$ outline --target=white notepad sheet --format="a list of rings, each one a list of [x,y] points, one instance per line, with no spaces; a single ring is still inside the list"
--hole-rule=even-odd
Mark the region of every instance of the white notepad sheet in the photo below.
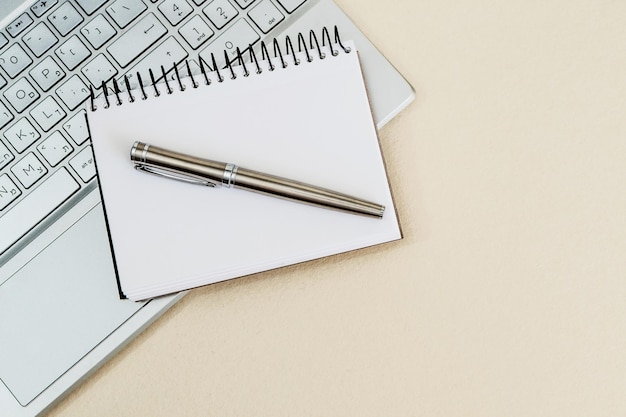
[[[295,66],[291,56],[285,56],[286,68],[281,67],[280,60],[271,58],[277,69],[270,72],[266,61],[258,62],[264,72],[257,74],[253,63],[248,63],[249,76],[243,76],[243,68],[234,67],[238,78],[232,79],[229,70],[220,71],[225,80],[219,83],[216,73],[210,73],[211,85],[205,85],[202,75],[194,76],[200,87],[192,88],[190,79],[185,79],[186,91],[179,91],[177,82],[169,82],[174,92],[168,95],[160,85],[161,95],[155,98],[152,85],[146,88],[149,98],[141,101],[139,91],[134,91],[135,101],[131,104],[122,92],[123,105],[114,105],[115,97],[110,97],[111,107],[105,110],[102,98],[96,100],[97,111],[88,110],[88,120],[120,286],[124,295],[136,301],[398,239],[401,234],[354,43],[348,42],[351,51],[320,59],[316,50],[311,52],[314,62],[305,62],[306,55],[297,55],[303,62]],[[128,158],[131,147],[136,140],[173,150],[309,183],[385,205],[387,209],[382,219],[349,214],[270,197],[243,190],[205,187],[167,179],[137,171]]]

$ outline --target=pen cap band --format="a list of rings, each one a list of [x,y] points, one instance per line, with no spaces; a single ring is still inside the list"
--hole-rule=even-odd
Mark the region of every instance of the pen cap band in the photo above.
[[[227,163],[225,167],[222,179],[222,185],[231,188],[233,187],[235,183],[235,179],[237,171],[238,166],[230,163]]]
[[[150,145],[142,142],[136,141],[133,145],[130,152],[130,158],[132,162],[137,163],[145,163],[148,150]]]

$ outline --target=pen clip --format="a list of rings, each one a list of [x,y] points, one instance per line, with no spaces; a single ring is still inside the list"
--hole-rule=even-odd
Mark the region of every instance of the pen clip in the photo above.
[[[153,166],[140,163],[135,163],[134,166],[135,169],[149,173],[178,181],[211,187],[216,187],[217,183],[211,181],[204,178],[200,178],[187,174],[183,174],[177,171],[165,169],[160,167],[158,168]]]

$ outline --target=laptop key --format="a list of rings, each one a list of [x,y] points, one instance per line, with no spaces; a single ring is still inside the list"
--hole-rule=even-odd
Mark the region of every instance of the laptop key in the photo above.
[[[47,91],[65,76],[65,74],[58,64],[49,56],[48,56],[32,69],[29,73],[41,89],[45,92]]]
[[[37,91],[26,78],[20,78],[11,86],[5,90],[4,95],[17,112],[21,112],[34,102],[39,97],[39,93]]]
[[[109,15],[120,28],[124,28],[138,16],[148,8],[141,0],[117,0],[110,6],[105,9]]]
[[[261,38],[246,20],[240,19],[219,35],[210,45],[200,52],[200,57],[204,62],[212,65],[211,57],[211,53],[213,53],[218,63],[224,63],[224,58],[223,51],[227,51],[230,60],[237,56],[237,46],[242,51],[249,47],[250,44],[253,44]]]
[[[251,9],[248,15],[261,30],[263,33],[267,33],[274,27],[284,19],[284,16],[275,5],[268,0],[263,0],[252,9]]]
[[[153,13],[149,13],[137,23],[110,45],[107,50],[118,63],[122,67],[126,67],[142,53],[155,43],[168,32],[165,26],[157,19]]]
[[[36,57],[40,57],[59,41],[56,37],[43,21],[41,22],[22,38],[24,42]]]
[[[45,132],[49,131],[53,126],[66,116],[65,112],[52,96],[48,96],[37,104],[29,113],[33,118]]]
[[[186,51],[175,38],[170,36],[162,43],[138,63],[133,68],[126,73],[132,88],[132,86],[138,86],[137,72],[140,73],[144,85],[150,82],[149,70],[152,69],[154,75],[157,82],[162,79],[162,74],[160,67],[162,64],[166,72],[168,72],[173,69],[173,65],[182,62],[188,55]],[[126,91],[125,79],[122,77],[117,81],[121,91]]]
[[[80,145],[86,141],[89,137],[89,132],[87,126],[86,113],[83,109],[63,124],[63,128],[73,141],[78,145]]]
[[[226,0],[213,0],[202,10],[205,14],[218,29],[222,28],[228,23],[236,16],[238,15],[238,11]]]
[[[76,1],[85,12],[86,14],[91,15],[105,3],[109,0],[76,0]]]
[[[99,14],[98,16],[84,26],[80,31],[87,40],[95,49],[99,48],[116,34],[116,32],[112,25],[104,18],[102,14]]]
[[[2,102],[0,102],[0,128],[4,127],[7,124],[12,120],[14,116],[12,114]]]
[[[10,78],[14,78],[18,75],[34,61],[30,58],[19,44],[14,44],[1,54],[0,55],[0,66],[6,71]]]
[[[72,152],[73,148],[58,130],[53,133],[40,144],[36,147],[41,154],[52,167],[56,166],[60,162]]]
[[[58,96],[70,110],[74,110],[76,108],[89,97],[90,93],[88,88],[78,75],[73,75],[63,84],[55,90]]]
[[[56,55],[60,58],[64,65],[70,70],[74,69],[91,55],[91,53],[77,36],[73,35],[62,45],[55,50]]]
[[[192,7],[184,0],[166,0],[157,7],[170,23],[174,26],[179,23],[193,11]]]
[[[181,34],[193,49],[197,49],[202,44],[215,34],[199,15],[196,15],[181,27],[179,31]]]
[[[0,211],[4,209],[20,195],[21,195],[21,191],[19,189],[7,174],[2,174],[4,175],[0,175]]]
[[[82,73],[85,75],[95,88],[100,88],[103,81],[107,82],[117,74],[117,70],[115,68],[103,54],[99,54],[82,69]]]
[[[28,119],[24,117],[19,120],[4,132],[4,136],[18,153],[22,153],[33,143],[40,138],[40,134],[33,126]]]
[[[40,17],[58,3],[58,0],[40,0],[35,3],[30,9],[36,15],[34,16]]]
[[[65,2],[58,8],[48,16],[48,19],[59,32],[62,36],[66,35],[83,21],[83,19],[79,12],[68,2]]]
[[[33,19],[26,13],[24,13],[10,24],[6,28],[7,32],[13,37],[17,36],[21,33],[33,23]]]
[[[0,229],[4,232],[0,234],[0,253],[4,252],[12,245],[34,227],[78,190],[79,186],[69,173],[65,168],[61,168],[35,189],[21,200],[18,208],[8,211],[4,216],[0,217]]]
[[[72,167],[80,177],[82,181],[86,183],[96,175],[96,171],[94,159],[92,151],[91,146],[87,146],[72,159],[69,162]]]
[[[14,159],[14,157],[10,150],[0,141],[0,169],[1,169]]]
[[[25,188],[30,188],[47,173],[47,169],[34,153],[30,152],[13,166],[10,170]]]

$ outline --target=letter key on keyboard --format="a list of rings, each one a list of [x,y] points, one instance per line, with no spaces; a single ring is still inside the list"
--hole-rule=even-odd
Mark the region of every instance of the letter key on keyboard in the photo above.
[[[31,58],[27,55],[19,44],[14,44],[0,55],[0,65],[7,73],[9,77],[14,78],[33,62]]]
[[[12,86],[5,90],[4,95],[9,102],[17,112],[22,112],[39,97],[39,93],[34,88],[26,78],[19,78]]]
[[[29,113],[42,129],[47,132],[66,115],[65,111],[62,109],[53,97],[48,96],[38,103]]]
[[[43,91],[47,91],[66,75],[56,62],[49,56],[48,56],[37,65],[29,72],[31,76]]]
[[[5,137],[16,150],[18,153],[22,153],[33,143],[40,138],[40,134],[33,126],[28,119],[24,117],[19,120],[4,132]]]
[[[0,211],[5,208],[22,193],[12,180],[11,180],[7,174],[2,174],[0,177]]]
[[[8,148],[0,141],[0,169],[7,165],[8,163],[14,159],[14,157]]]
[[[47,173],[47,170],[34,153],[30,152],[13,166],[11,170],[15,176],[25,188],[29,188],[33,185]]]

